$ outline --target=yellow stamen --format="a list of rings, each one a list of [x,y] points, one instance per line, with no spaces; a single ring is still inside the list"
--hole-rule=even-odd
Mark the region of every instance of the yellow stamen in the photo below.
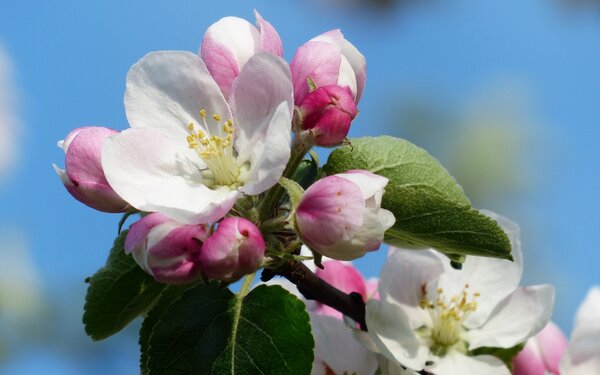
[[[235,160],[233,149],[233,136],[234,130],[233,121],[228,119],[223,126],[224,137],[213,135],[208,136],[201,128],[196,131],[194,123],[190,123],[187,127],[189,134],[186,138],[189,148],[194,149],[202,160],[206,163],[211,172],[211,176],[216,185],[225,185],[230,186],[236,184],[240,172]],[[199,111],[205,130],[209,129],[206,119],[206,110],[203,109]],[[212,118],[218,125],[222,118],[219,114],[213,114]]]

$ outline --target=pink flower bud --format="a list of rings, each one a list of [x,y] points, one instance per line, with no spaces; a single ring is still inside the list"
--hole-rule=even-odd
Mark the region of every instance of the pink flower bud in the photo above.
[[[343,87],[331,85],[321,87],[310,93],[305,97],[300,107],[302,118],[302,126],[304,130],[312,129],[315,135],[315,144],[321,146],[333,146],[341,143],[346,137],[350,128],[351,121],[356,117],[358,111],[351,90],[347,87]]]
[[[528,340],[524,348],[513,360],[513,374],[518,375],[539,375],[550,374],[559,375],[559,365],[561,358],[566,350],[568,342],[562,331],[553,323],[549,322],[544,329],[535,336]]]
[[[385,232],[395,223],[395,218],[391,212],[380,207],[383,193],[388,180],[385,178],[366,171],[355,170],[323,178],[316,182],[307,189],[296,210],[295,221],[297,229],[301,238],[311,249],[331,258],[341,260],[351,260],[361,257],[368,251],[378,250]]]
[[[58,142],[58,146],[63,149],[66,155],[65,162],[65,171],[53,164],[55,170],[61,179],[68,192],[79,201],[97,210],[111,213],[124,212],[130,207],[111,187],[106,179],[101,163],[101,151],[104,140],[118,131],[102,127],[82,127],[71,131],[66,139]]]
[[[359,103],[366,80],[366,62],[364,57],[351,43],[346,40],[340,30],[332,30],[316,37],[306,43],[298,49],[290,64],[294,89],[294,96],[295,104],[300,106],[310,91],[308,82],[309,78],[319,87],[334,85],[342,87],[347,87],[351,90],[355,103]]]
[[[220,88],[224,96],[228,98],[231,93],[233,82],[245,64],[255,53],[266,51],[282,58],[283,54],[282,44],[278,34],[271,24],[266,21],[255,11],[257,27],[243,19],[235,17],[225,17],[210,26],[204,35],[199,53],[206,66]]]
[[[198,278],[201,271],[198,256],[201,250],[202,244],[209,235],[205,225],[196,225],[182,224],[159,213],[152,213],[145,216],[131,226],[125,241],[125,250],[127,254],[132,254],[135,260],[143,269],[154,277],[156,281],[168,284],[184,284],[192,282]]]
[[[214,233],[205,241],[200,254],[200,261],[204,273],[210,278],[230,282],[235,281],[244,275],[249,274],[257,270],[261,265],[265,252],[266,247],[265,242],[259,229],[251,221],[238,217],[230,217],[221,221],[218,225]]]

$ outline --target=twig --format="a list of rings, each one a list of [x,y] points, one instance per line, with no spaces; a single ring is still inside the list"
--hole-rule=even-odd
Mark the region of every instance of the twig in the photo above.
[[[314,300],[331,307],[357,322],[362,330],[367,331],[365,319],[365,303],[359,293],[354,292],[347,294],[336,288],[320,278],[301,262],[297,261],[290,261],[280,269],[275,272],[264,272],[261,277],[264,281],[270,279],[274,274],[283,276],[291,282],[295,284],[304,297],[310,300]]]

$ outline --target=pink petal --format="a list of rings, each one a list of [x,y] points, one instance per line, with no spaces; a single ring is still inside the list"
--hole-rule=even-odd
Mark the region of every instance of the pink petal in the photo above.
[[[294,99],[296,104],[300,105],[309,91],[308,78],[310,77],[315,83],[317,87],[337,84],[342,55],[341,47],[324,41],[309,41],[298,49],[290,64],[292,75],[292,79],[294,86]]]
[[[265,21],[259,13],[255,9],[255,16],[257,21],[257,25],[260,31],[260,39],[261,37],[260,47],[261,51],[268,52],[280,57],[283,57],[283,49],[281,40],[277,32],[273,26],[269,22]]]

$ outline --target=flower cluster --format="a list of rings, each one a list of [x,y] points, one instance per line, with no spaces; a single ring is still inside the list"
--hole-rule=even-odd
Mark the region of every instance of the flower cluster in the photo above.
[[[139,215],[126,234],[123,251],[159,283],[190,286],[201,280],[218,280],[222,283],[205,283],[206,288],[226,286],[249,274],[240,292],[223,314],[240,313],[256,271],[265,267],[264,279],[285,273],[293,265],[308,268],[301,262],[310,258],[317,269],[307,271],[327,293],[302,288],[302,276],[287,277],[296,284],[309,313],[316,345],[313,374],[372,374],[379,368],[382,374],[510,374],[508,363],[522,344],[530,340],[521,355],[514,360],[516,372],[530,363],[556,373],[560,355],[532,339],[549,323],[555,294],[551,285],[520,287],[522,259],[517,226],[503,217],[465,206],[469,200],[455,197],[462,191],[440,165],[438,173],[421,177],[421,171],[405,169],[387,178],[378,172],[401,164],[435,169],[430,159],[393,161],[380,168],[351,165],[327,176],[314,156],[304,159],[314,146],[335,147],[349,143],[347,137],[366,83],[365,57],[336,29],[320,35],[300,46],[289,64],[284,60],[282,42],[273,26],[256,13],[256,25],[235,17],[225,17],[207,29],[198,52],[164,51],[149,53],[132,66],[126,78],[125,108],[130,128],[120,131],[98,126],[74,129],[58,146],[66,152],[65,169],[53,166],[70,195],[98,211]],[[478,241],[461,253],[459,235],[450,238],[449,258],[433,249],[415,249],[441,244],[437,236],[444,233],[477,234],[477,230],[441,228],[438,213],[453,209],[451,221],[484,220],[483,236],[500,238],[497,253],[478,252]],[[348,262],[377,250],[390,232],[396,236],[394,244],[410,244],[412,249],[391,248],[379,281],[368,281]],[[597,367],[597,358],[580,349],[599,336],[575,329],[572,345],[560,366],[566,369]],[[417,225],[405,229],[402,224],[421,218],[434,229]],[[390,185],[399,208],[388,205]],[[441,185],[453,185],[448,196],[441,194]],[[419,194],[427,197],[414,205],[409,201]],[[148,306],[140,306],[140,315],[155,302],[148,297]],[[303,245],[310,250],[310,257],[300,253]],[[414,158],[424,158],[424,152],[419,149]],[[403,212],[423,207],[423,212]],[[228,294],[219,300],[228,305]],[[236,322],[230,330],[235,337]]]
[[[184,51],[166,51],[150,53],[133,65],[127,76],[125,98],[126,114],[131,127],[121,132],[103,127],[85,127],[74,130],[59,145],[66,153],[66,171],[54,166],[66,188],[75,198],[91,207],[104,212],[140,212],[144,217],[130,227],[126,249],[141,267],[161,282],[178,284],[191,282],[201,276],[230,282],[284,256],[286,252],[270,250],[265,258],[266,242],[273,232],[296,236],[317,253],[336,259],[354,259],[379,248],[384,233],[394,222],[394,216],[380,205],[387,179],[365,171],[353,171],[323,178],[312,185],[282,220],[277,215],[287,203],[278,184],[282,177],[289,177],[311,146],[335,146],[343,143],[356,113],[366,79],[365,59],[338,29],[325,33],[300,46],[289,66],[282,58],[282,42],[273,26],[256,13],[256,26],[236,17],[223,18],[207,29],[197,54]],[[258,228],[272,221],[285,223],[266,232]]]

